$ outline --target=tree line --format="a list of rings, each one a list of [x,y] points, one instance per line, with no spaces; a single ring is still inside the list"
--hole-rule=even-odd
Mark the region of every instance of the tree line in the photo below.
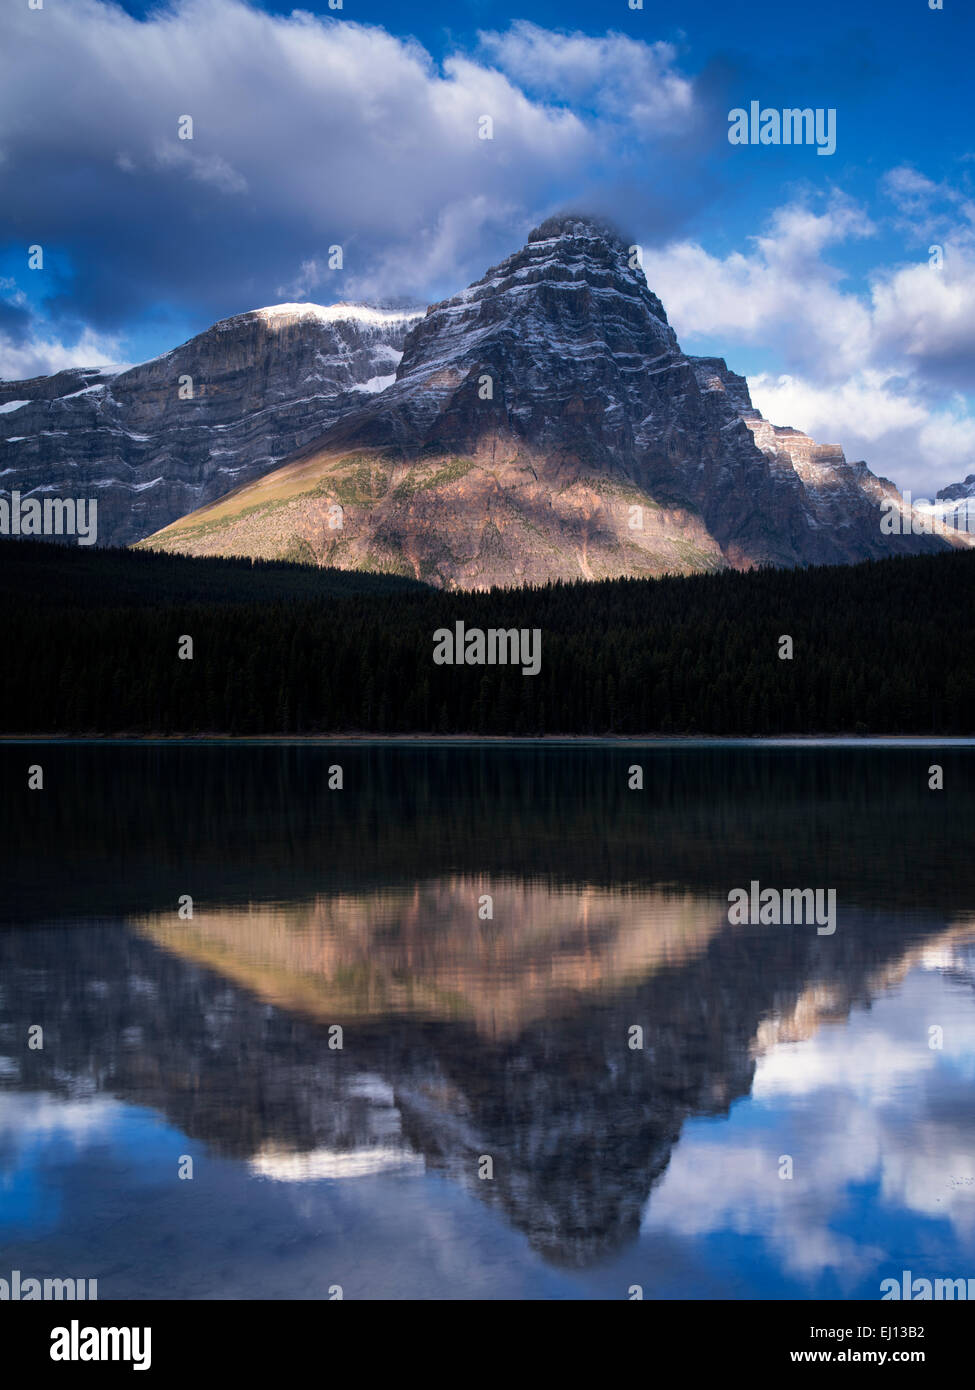
[[[847,566],[569,583],[477,593],[437,591],[396,578],[259,562],[199,559],[11,541],[0,546],[5,658],[0,669],[0,731],[11,734],[303,734],[352,732],[499,735],[601,735],[972,734],[975,723],[975,666],[966,653],[975,607],[975,553],[895,558]],[[520,666],[436,665],[434,633],[459,621],[470,628],[540,629],[541,659],[538,675],[523,675]],[[178,658],[184,637],[192,637],[192,660]],[[782,636],[792,637],[792,659],[781,659]]]

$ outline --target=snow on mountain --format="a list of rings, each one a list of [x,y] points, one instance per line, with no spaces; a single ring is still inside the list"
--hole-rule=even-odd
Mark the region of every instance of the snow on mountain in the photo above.
[[[355,568],[385,568],[451,587],[777,564],[833,563],[968,543],[965,537],[915,533],[913,513],[892,483],[797,430],[767,422],[752,405],[746,381],[718,358],[687,357],[641,270],[636,250],[598,220],[570,214],[543,222],[521,248],[457,294],[423,312],[390,306],[278,304],[235,315],[160,357],[130,369],[77,369],[30,381],[0,384],[0,468],[8,491],[99,492],[99,541],[218,553],[282,556]],[[902,525],[887,535],[881,525],[883,509],[894,509]]]
[[[569,215],[544,222],[521,248],[464,290],[428,310],[407,335],[394,383],[342,416],[269,476],[152,537],[148,545],[195,552],[286,556],[355,568],[386,568],[451,588],[775,563],[827,563],[944,547],[950,542],[934,535],[884,534],[882,507],[909,512],[893,485],[859,462],[848,463],[839,445],[820,445],[798,430],[771,425],[753,408],[744,379],[729,371],[723,359],[686,357],[631,248],[610,228],[590,218]],[[341,529],[328,521],[336,502],[344,509]]]
[[[33,381],[0,383],[0,464],[6,491],[57,493],[77,497],[97,488],[100,543],[126,544],[139,539],[203,503],[266,472],[327,427],[367,391],[376,392],[393,377],[407,329],[423,312],[350,305],[283,304],[250,311],[220,322],[183,345],[135,367],[73,369]]]

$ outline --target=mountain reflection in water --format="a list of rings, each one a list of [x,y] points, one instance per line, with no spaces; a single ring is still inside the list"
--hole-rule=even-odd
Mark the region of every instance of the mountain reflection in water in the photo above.
[[[0,812],[6,892],[0,936],[0,1234],[11,1268],[86,1263],[107,1296],[323,1296],[338,1281],[350,1296],[623,1296],[635,1281],[651,1296],[875,1296],[881,1278],[906,1266],[963,1276],[974,1268],[975,884],[969,848],[975,757],[967,747],[941,750],[947,791],[927,791],[928,749],[719,747],[197,746],[44,748],[46,790]],[[837,889],[838,928],[729,926],[727,892],[750,881]],[[107,1183],[126,1218],[114,1242],[84,1223]],[[204,1191],[212,1255],[185,1268]],[[9,786],[38,752],[0,748]],[[194,1183],[175,1180],[180,1153],[194,1155]],[[646,766],[646,791],[627,790],[630,763]],[[326,769],[342,762],[346,789],[328,792]],[[44,1024],[44,1049],[25,1048],[28,1027]],[[193,895],[193,919],[178,916],[180,895]],[[778,1177],[783,1153],[793,1156],[795,1178]],[[246,1277],[232,1264],[230,1248],[246,1251]],[[308,1197],[281,1210],[284,1192]]]

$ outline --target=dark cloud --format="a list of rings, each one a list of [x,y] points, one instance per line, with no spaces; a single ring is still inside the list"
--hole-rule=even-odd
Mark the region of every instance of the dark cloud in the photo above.
[[[533,222],[564,202],[585,202],[662,234],[678,227],[703,194],[699,183],[660,170],[700,134],[694,85],[681,74],[674,50],[621,37],[558,36],[523,25],[509,36],[485,36],[474,58],[455,54],[438,67],[420,45],[358,24],[303,15],[273,16],[233,0],[189,0],[140,21],[95,0],[79,0],[70,6],[12,11],[0,75],[0,148],[5,158],[4,227],[11,244],[44,244],[51,266],[67,266],[69,277],[50,288],[47,307],[54,321],[70,313],[104,332],[118,331],[164,304],[205,321],[282,298],[436,298],[455,290],[512,247]],[[329,247],[342,246],[344,269],[329,269]],[[193,139],[178,139],[179,118],[193,119]],[[493,122],[493,140],[478,138],[484,116]]]

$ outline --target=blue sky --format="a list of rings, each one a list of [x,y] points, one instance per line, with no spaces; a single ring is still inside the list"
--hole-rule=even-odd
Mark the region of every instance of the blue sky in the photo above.
[[[646,273],[688,351],[718,353],[749,377],[757,403],[771,419],[804,428],[922,495],[975,469],[975,168],[970,71],[975,21],[958,1],[901,0],[869,9],[831,0],[810,10],[771,4],[559,4],[430,3],[416,7],[345,0],[342,8],[245,5],[238,0],[178,0],[169,6],[45,0],[45,9],[7,8],[0,28],[0,376],[20,377],[78,362],[144,360],[233,312],[291,299],[428,302],[456,291],[521,243],[532,226],[561,207],[606,213],[643,249]],[[837,152],[819,157],[814,146],[730,146],[727,113],[756,99],[766,108],[835,108]],[[44,269],[26,269],[29,245],[44,246]],[[493,117],[494,140],[477,140],[480,115]],[[178,118],[193,116],[193,140],[178,140]],[[328,268],[328,247],[343,246],[343,270]],[[943,265],[930,265],[929,246],[943,247]]]

